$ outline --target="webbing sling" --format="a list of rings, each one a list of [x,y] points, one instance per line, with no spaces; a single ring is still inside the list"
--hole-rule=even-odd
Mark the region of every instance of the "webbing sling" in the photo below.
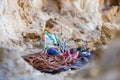
[[[55,37],[53,37],[53,35],[46,31],[46,35],[50,37],[49,38],[53,41],[53,43],[49,43],[47,44],[57,45],[58,44],[57,41],[58,43],[58,38],[57,34],[54,34]]]

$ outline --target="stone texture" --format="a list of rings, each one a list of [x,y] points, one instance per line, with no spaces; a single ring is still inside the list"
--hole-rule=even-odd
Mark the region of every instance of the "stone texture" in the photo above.
[[[115,38],[116,33],[118,30],[116,26],[114,25],[109,25],[107,24],[102,26],[101,39],[100,39],[102,44],[105,44],[110,43],[111,40]]]
[[[105,9],[104,8],[102,17],[105,22],[112,22],[112,21],[118,14],[118,6],[114,6],[110,7],[107,9]]]
[[[98,4],[97,0],[96,0],[90,4],[89,5],[90,1],[89,0],[83,1],[85,0],[78,1],[80,0],[72,0],[74,1],[68,0],[64,1],[58,0],[57,1],[53,0],[43,0],[45,1],[37,0],[33,0],[35,1],[29,0],[16,0],[12,3],[11,1],[3,0],[1,2],[1,7],[4,7],[2,8],[1,9],[1,32],[1,42],[0,40],[1,46],[3,46],[12,49],[19,50],[19,48],[23,49],[30,48],[30,46],[32,46],[30,42],[27,42],[27,46],[22,35],[22,33],[24,33],[26,34],[30,32],[30,33],[35,31],[35,35],[37,31],[39,35],[39,30],[40,28],[44,28],[46,20],[47,20],[50,18],[57,18],[58,21],[63,28],[62,30],[63,30],[64,37],[69,40],[73,36],[79,39],[83,39],[84,41],[88,38],[91,40],[92,37],[94,40],[98,40],[100,37],[100,31],[102,23],[101,15],[98,10]],[[96,28],[100,29],[96,31]],[[97,3],[96,4],[96,5],[93,4]],[[66,35],[70,34],[69,35],[69,36]],[[91,36],[92,35],[94,36]]]
[[[110,72],[111,74],[109,74],[109,72],[104,76],[101,71],[103,71],[104,74],[104,70],[105,69],[101,70],[101,66],[104,61],[110,61],[105,59],[111,58],[111,55],[115,54],[114,53],[109,56],[106,56],[102,58],[100,56],[104,55],[101,50],[99,50],[98,51],[99,47],[105,48],[107,47],[102,45],[105,44],[113,45],[115,43],[111,44],[112,39],[116,39],[115,37],[119,38],[118,33],[116,36],[116,32],[118,32],[120,25],[120,1],[118,0],[13,0],[15,1],[9,0],[0,0],[0,47],[2,47],[0,50],[0,80],[54,80],[75,80],[73,79],[80,80],[78,79],[85,80],[99,80],[97,79],[104,80],[111,80],[109,79],[108,79],[109,75],[113,75],[114,78],[118,74],[117,70],[113,71],[116,75],[112,74],[112,71]],[[92,50],[93,50],[97,49],[95,53],[98,57],[97,57],[96,58],[97,63],[93,62],[87,65],[90,65],[78,71],[70,71],[63,73],[62,73],[55,75],[46,74],[36,71],[21,58],[21,55],[29,54],[35,52],[36,52],[41,49],[36,47],[32,46],[31,42],[35,40],[38,40],[40,34],[39,29],[43,28],[44,30],[45,26],[45,22],[50,18],[57,18],[58,23],[59,21],[59,26],[62,26],[62,29],[64,36],[65,39],[69,40],[70,47],[76,47],[80,45],[85,45],[86,43],[88,47]],[[23,52],[18,52],[18,51],[22,51]],[[116,80],[114,79],[110,78],[113,80]],[[114,60],[116,60],[115,57]],[[113,63],[117,61],[112,62]],[[111,67],[114,68],[116,67]]]

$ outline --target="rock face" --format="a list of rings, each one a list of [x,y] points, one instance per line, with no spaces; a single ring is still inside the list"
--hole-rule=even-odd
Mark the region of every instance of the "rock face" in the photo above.
[[[26,63],[24,61],[20,56],[20,54],[21,53],[17,52],[17,55],[15,51],[9,51],[11,50],[1,48],[0,51],[0,80],[7,80],[12,78],[12,76],[16,76],[16,77],[20,75],[31,74],[33,70],[33,68],[31,67]]]
[[[22,52],[23,53],[15,52],[17,51],[24,51],[27,50],[30,54],[30,50],[35,50],[37,49],[32,46],[31,42],[38,40],[40,33],[39,29],[44,28],[45,28],[45,22],[50,18],[56,18],[59,23],[59,26],[62,26],[62,30],[65,39],[69,40],[70,45],[69,46],[75,47],[79,45],[84,45],[87,41],[87,46],[93,49],[100,45],[107,44],[109,44],[112,39],[114,39],[116,33],[119,29],[120,25],[120,1],[118,0],[13,0],[15,1],[9,0],[0,0],[0,47],[3,47],[0,51],[0,80],[8,80],[8,78],[11,80],[17,80],[15,79],[22,80],[27,80],[31,79],[34,80],[38,80],[39,76],[36,77],[32,74],[34,74],[34,69],[27,64],[20,56],[25,54]],[[66,77],[66,72],[64,76],[61,74],[57,75],[58,77],[52,75],[52,76],[47,74],[40,76],[41,80],[47,80],[46,78],[53,80],[62,80],[65,75]],[[41,74],[42,73],[36,71],[35,73]],[[46,75],[48,77],[44,78],[42,78]],[[58,78],[62,75],[61,79]],[[31,76],[29,79],[26,77]],[[9,48],[7,49],[2,49],[4,48]],[[10,50],[16,50],[16,51],[12,51]],[[14,68],[15,70],[12,69]]]
[[[0,80],[57,80],[55,79],[60,80],[64,80],[64,77],[67,75],[63,73],[58,75],[59,74],[55,75],[45,74],[35,70],[36,69],[32,69],[34,68],[28,64],[28,63],[23,60],[21,56],[22,52],[19,52],[6,49],[0,48]]]
[[[1,6],[1,14],[0,12],[1,18],[1,22],[0,26],[1,34],[0,32],[1,37],[0,44],[1,42],[1,46],[7,47],[7,48],[19,50],[20,48],[22,49],[26,49],[26,48],[31,46],[31,43],[27,44],[27,43],[25,44],[22,34],[22,32],[24,33],[28,33],[35,32],[39,34],[40,33],[39,30],[40,28],[44,28],[46,20],[47,20],[50,18],[57,18],[57,21],[61,24],[58,26],[62,26],[63,27],[62,31],[63,30],[64,37],[67,39],[72,39],[70,38],[76,39],[87,41],[86,40],[90,41],[93,40],[95,41],[99,39],[100,37],[100,32],[102,24],[101,14],[98,9],[98,5],[99,5],[97,0],[93,1],[85,0],[87,1],[81,0],[82,1],[76,0],[73,1],[69,0],[64,1],[58,0],[43,0],[45,1],[37,0],[33,0],[35,1],[29,0],[16,0],[13,2],[5,0],[3,0],[0,2]],[[97,29],[99,30],[96,30]],[[68,35],[70,36],[67,36]],[[92,35],[94,36],[91,36]],[[74,35],[74,38],[73,37]]]

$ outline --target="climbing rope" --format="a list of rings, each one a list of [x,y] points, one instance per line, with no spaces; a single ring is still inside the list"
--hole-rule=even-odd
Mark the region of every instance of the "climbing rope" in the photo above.
[[[39,54],[29,55],[23,57],[24,59],[25,60],[31,65],[35,68],[39,70],[47,70],[51,69],[52,70],[56,70],[62,68],[64,68],[68,66],[68,64],[73,63],[77,63],[74,61],[76,60],[70,57],[65,57],[61,55],[55,56],[51,56],[47,54],[41,53],[37,53]]]

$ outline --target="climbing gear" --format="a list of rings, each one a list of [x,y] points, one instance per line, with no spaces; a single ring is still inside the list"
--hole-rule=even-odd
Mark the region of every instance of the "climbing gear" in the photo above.
[[[72,60],[72,58],[68,57],[60,56],[62,55],[55,56],[51,56],[47,54],[41,53],[35,53],[37,54],[32,55],[34,54],[30,55],[32,54],[25,56],[22,57],[25,59],[28,63],[29,61],[29,65],[30,64],[35,68],[39,70],[51,70],[49,69],[53,70],[56,70],[60,68],[64,68],[68,65],[66,64],[70,64]]]
[[[78,51],[80,51],[80,56],[84,57],[89,56],[90,56],[91,53],[88,48],[82,48]]]
[[[72,54],[71,53],[72,58],[77,58],[79,54],[79,51],[76,52]]]
[[[39,41],[41,47],[44,48],[44,44],[42,40]]]
[[[60,50],[62,53],[67,51],[68,49],[68,42],[64,39],[59,39],[58,41],[58,45]]]
[[[81,57],[73,58],[70,56],[64,57],[66,56],[59,55],[55,56],[51,56],[48,54],[44,54],[46,53],[38,52],[40,53],[31,54],[24,56],[22,56],[24,59],[26,61],[36,69],[41,71],[42,72],[50,73],[53,74],[58,73],[64,71],[66,71],[70,69],[74,70],[78,69],[83,66],[87,63],[89,62],[92,57],[85,57],[84,59]]]
[[[47,51],[48,54],[51,55],[56,56],[54,55],[59,55],[60,53],[57,49],[50,47],[52,48],[48,48]]]
[[[50,37],[49,38],[54,42],[51,44],[56,45],[57,45],[58,37],[56,33],[54,34],[53,35],[46,31],[46,35]]]

